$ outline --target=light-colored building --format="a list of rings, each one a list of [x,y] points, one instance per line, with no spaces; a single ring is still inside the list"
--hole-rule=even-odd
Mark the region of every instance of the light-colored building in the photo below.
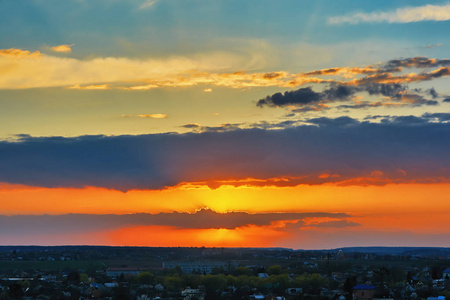
[[[226,262],[214,261],[176,261],[172,262],[163,262],[163,268],[168,269],[173,269],[179,266],[183,273],[190,274],[192,273],[211,274],[214,268],[229,270],[232,265],[235,265]]]
[[[368,284],[357,284],[353,289],[353,299],[373,299],[374,296],[376,291],[376,287],[373,286]]]
[[[121,268],[109,268],[106,270],[106,274],[107,276],[112,278],[116,278],[123,275],[124,276],[137,276],[140,272],[144,271],[143,270],[139,268],[123,267]]]
[[[193,299],[204,300],[205,296],[205,294],[202,290],[198,289],[195,289],[187,288],[181,292],[181,296],[182,296],[184,300],[189,300]]]

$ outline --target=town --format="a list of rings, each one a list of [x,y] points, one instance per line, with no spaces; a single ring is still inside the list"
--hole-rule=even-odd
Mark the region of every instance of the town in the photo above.
[[[450,248],[394,248],[384,247],[346,248],[327,250],[296,250],[280,248],[160,248],[138,247],[70,246],[49,247],[27,246],[2,246],[0,250],[0,299],[169,299],[199,300],[218,299],[375,299],[450,299]]]

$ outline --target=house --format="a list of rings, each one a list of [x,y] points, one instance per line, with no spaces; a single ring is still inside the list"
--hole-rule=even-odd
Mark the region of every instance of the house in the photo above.
[[[444,270],[443,273],[443,279],[450,279],[450,268],[448,268]]]
[[[193,299],[204,300],[205,296],[205,294],[202,290],[198,289],[185,288],[181,293],[181,297],[182,296],[184,300],[189,300]]]
[[[253,299],[257,300],[255,299],[260,300],[265,299],[265,296],[261,294],[256,294],[254,295],[249,295],[249,299],[253,300]]]
[[[303,291],[302,288],[289,288],[285,290],[286,294],[291,295],[298,295],[302,294]]]
[[[354,287],[353,288],[353,299],[373,299],[374,296],[377,288],[369,284],[359,284]]]
[[[269,275],[266,273],[258,273],[258,277],[261,278],[266,279],[264,278],[269,278]]]
[[[211,274],[214,268],[229,270],[230,268],[230,264],[225,262],[215,261],[179,261],[175,262],[163,262],[163,268],[168,269],[173,269],[179,266],[183,273],[190,274],[196,272],[204,274]]]
[[[120,268],[108,268],[106,271],[106,275],[111,278],[116,278],[123,275],[124,276],[137,276],[141,271],[142,273],[142,269],[138,268],[124,267]]]

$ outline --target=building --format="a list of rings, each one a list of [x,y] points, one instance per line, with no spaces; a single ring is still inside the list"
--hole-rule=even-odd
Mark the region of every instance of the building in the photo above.
[[[106,270],[106,274],[108,277],[115,278],[122,276],[137,276],[141,271],[142,273],[142,269],[138,268],[124,267],[120,268],[109,268]]]
[[[202,290],[198,289],[193,289],[187,288],[181,292],[181,296],[183,297],[183,300],[192,300],[190,299],[204,300],[205,296],[205,294]]]
[[[207,274],[211,274],[214,268],[222,269],[226,270],[230,270],[231,264],[226,262],[216,261],[178,261],[174,262],[163,262],[163,268],[168,269],[173,269],[179,266],[183,273],[189,274],[194,273]]]
[[[373,299],[376,292],[376,287],[373,286],[369,284],[359,284],[354,287],[353,288],[353,299]]]

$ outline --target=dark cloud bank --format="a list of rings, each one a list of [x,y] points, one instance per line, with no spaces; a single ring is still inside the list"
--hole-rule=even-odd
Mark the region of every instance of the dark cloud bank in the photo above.
[[[260,178],[292,177],[298,179],[297,183],[316,184],[338,179],[343,180],[367,175],[376,170],[391,178],[422,181],[447,180],[450,176],[450,123],[439,122],[449,119],[450,114],[427,114],[420,117],[381,117],[381,123],[360,122],[347,116],[335,119],[318,118],[307,121],[311,124],[279,130],[239,129],[223,132],[212,132],[180,134],[161,134],[130,136],[83,136],[74,138],[22,136],[18,142],[0,141],[0,182],[14,183],[47,187],[74,187],[95,186],[121,190],[140,189],[158,189],[187,182]],[[339,177],[317,178],[322,173],[339,174]]]
[[[328,217],[336,220],[322,222],[312,225],[314,227],[335,227],[335,228],[359,226],[358,224],[344,219],[352,217],[344,213],[328,213],[324,212],[308,213],[265,213],[251,214],[244,212],[231,212],[222,214],[209,210],[202,210],[192,214],[175,212],[169,213],[147,214],[149,213],[121,215],[65,214],[67,215],[30,215],[0,216],[0,236],[4,235],[19,234],[19,235],[45,232],[47,234],[54,234],[92,232],[106,230],[112,230],[126,227],[143,226],[169,226],[181,229],[196,229],[221,228],[232,229],[249,225],[264,226],[269,225],[275,221],[289,220],[295,222],[292,227],[306,227],[302,219],[309,218],[319,218]]]

